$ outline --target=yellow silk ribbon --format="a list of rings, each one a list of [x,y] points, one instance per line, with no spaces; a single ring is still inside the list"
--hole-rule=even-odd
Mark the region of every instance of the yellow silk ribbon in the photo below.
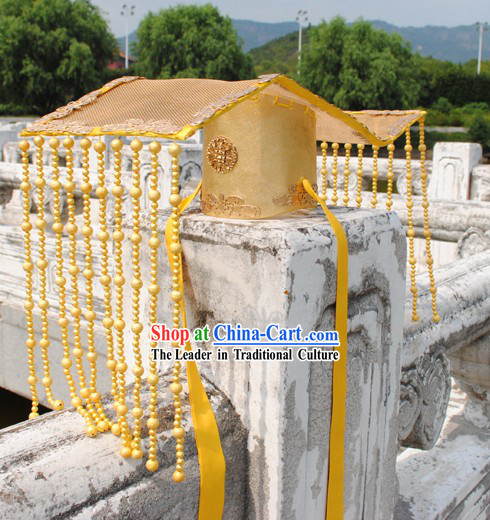
[[[200,491],[198,520],[218,520],[222,518],[224,503],[226,466],[219,435],[217,423],[197,367],[195,361],[187,361],[186,366],[188,379],[189,397],[200,470]],[[170,246],[172,239],[172,231],[171,218],[169,218],[165,228],[165,241],[170,264],[172,266],[172,257],[170,251]],[[179,216],[198,194],[201,189],[202,181],[191,195],[182,200],[178,208]],[[182,327],[187,328],[187,322],[184,299],[182,297],[181,304]],[[181,256],[180,261],[179,285],[183,296],[184,288]],[[185,348],[191,350],[190,341]]]
[[[348,283],[348,245],[345,233],[339,222],[327,207],[325,203],[313,189],[308,180],[303,179],[303,185],[308,194],[320,204],[335,234],[337,242],[337,277],[336,300],[336,315],[335,326],[339,336],[341,352],[337,347],[340,352],[340,358],[333,366],[332,399],[332,405],[330,429],[328,482],[326,512],[326,520],[342,520],[344,513],[344,449],[347,364],[347,353]]]

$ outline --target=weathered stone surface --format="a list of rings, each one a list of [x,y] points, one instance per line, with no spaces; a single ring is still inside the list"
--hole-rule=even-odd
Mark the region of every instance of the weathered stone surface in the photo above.
[[[463,415],[464,395],[460,392],[453,390],[447,417],[441,437],[435,447],[429,451],[421,451],[413,449],[405,449],[399,456],[397,462],[397,475],[399,483],[399,498],[394,515],[394,520],[484,520],[490,517],[490,434],[488,429],[479,428],[467,421]]]
[[[470,197],[470,191],[471,173],[474,167],[480,163],[482,156],[482,149],[481,145],[474,143],[439,142],[435,144],[433,151],[433,167],[428,189],[430,199],[436,199],[453,200],[457,201],[468,200]]]
[[[301,324],[304,331],[332,329],[334,315],[336,259],[335,238],[323,215],[318,212],[302,213],[260,222],[238,221],[211,218],[198,213],[184,217],[182,230],[190,323],[194,326],[223,322],[240,323],[244,326],[263,327],[270,322],[292,327]],[[401,340],[404,293],[405,239],[396,216],[373,211],[336,208],[335,212],[347,232],[350,248],[350,320],[346,441],[345,518],[391,518],[395,488],[393,468],[396,447],[396,417],[399,375],[397,353]],[[331,366],[312,362],[254,363],[232,361],[228,363],[203,364],[202,369],[230,398],[248,431],[250,503],[249,518],[324,518],[326,485],[330,404]]]
[[[44,520],[58,518],[97,519],[118,519],[141,518],[155,520],[196,519],[199,494],[199,471],[188,402],[184,400],[184,414],[186,470],[186,481],[180,485],[171,481],[175,463],[175,441],[172,436],[173,406],[171,394],[167,388],[172,374],[165,376],[160,389],[158,447],[159,470],[153,475],[144,468],[144,462],[120,458],[120,439],[108,432],[91,439],[84,434],[84,420],[74,411],[53,412],[37,419],[0,431],[0,518],[5,520],[18,519]],[[228,400],[214,387],[205,381],[205,387],[218,420],[223,448],[231,471],[227,475],[224,520],[241,519],[247,507],[245,499],[247,482],[244,476],[247,472],[246,432]],[[147,403],[149,397],[146,390],[142,392],[143,403]],[[147,430],[143,428],[143,444],[146,445]]]

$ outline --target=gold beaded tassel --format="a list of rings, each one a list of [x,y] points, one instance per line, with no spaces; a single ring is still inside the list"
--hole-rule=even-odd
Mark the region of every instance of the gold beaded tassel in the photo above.
[[[425,135],[424,126],[424,120],[422,119],[419,124],[420,132],[419,143],[421,174],[421,179],[422,195],[423,199],[422,203],[424,219],[424,234],[426,242],[426,260],[430,283],[430,288],[432,304],[433,317],[433,321],[437,323],[440,321],[440,317],[437,311],[436,292],[437,294],[433,270],[433,259],[431,249],[431,235],[429,225],[429,204],[427,194],[427,175],[425,163],[426,155]]]
[[[124,189],[121,183],[121,151],[124,143],[117,137],[111,143],[111,147],[114,153],[114,185],[111,191],[115,198],[114,205],[114,216],[115,220],[113,236],[114,244],[114,260],[115,274],[113,281],[115,288],[115,318],[114,325],[117,349],[117,360],[116,369],[118,376],[118,392],[115,405],[123,445],[120,451],[122,457],[127,458],[131,456],[132,450],[131,445],[132,439],[127,420],[128,408],[126,404],[126,386],[125,373],[127,369],[124,348],[124,332],[125,326],[123,310],[124,289],[125,279],[123,274],[122,251],[122,243],[124,236],[122,229],[122,200]]]
[[[61,331],[61,341],[63,349],[63,357],[61,362],[70,393],[71,403],[85,420],[87,429],[93,424],[88,413],[82,405],[82,401],[77,395],[77,389],[70,370],[72,363],[70,356],[69,333],[69,321],[66,315],[66,279],[64,275],[63,236],[63,225],[61,221],[61,194],[62,184],[59,179],[59,156],[58,149],[60,145],[60,141],[56,138],[51,138],[49,142],[51,153],[52,174],[51,187],[53,194],[53,221],[52,229],[55,234],[56,266],[56,274],[55,283],[58,288],[59,308],[59,317],[58,321]]]
[[[338,172],[338,155],[339,143],[332,143],[333,157],[333,166],[332,170],[333,184],[333,190],[332,201],[334,206],[337,206],[338,198],[337,192]]]
[[[406,144],[404,148],[406,155],[406,171],[407,193],[407,202],[406,200],[408,223],[408,229],[407,234],[409,242],[409,259],[411,283],[411,292],[413,296],[412,307],[412,321],[418,321],[417,306],[417,296],[418,290],[416,284],[416,263],[414,247],[414,241],[415,233],[413,223],[412,181],[411,158],[412,147],[411,142],[410,132],[409,128],[406,132]]]
[[[140,245],[142,238],[140,231],[140,213],[141,209],[140,204],[140,198],[142,194],[141,186],[139,153],[143,145],[137,138],[131,142],[131,148],[133,152],[132,162],[133,176],[133,185],[129,193],[132,199],[133,213],[133,229],[130,239],[132,243],[132,253],[133,277],[131,284],[133,290],[132,299],[133,312],[131,329],[133,334],[133,350],[135,365],[132,370],[135,377],[133,391],[133,397],[134,405],[132,411],[132,415],[134,419],[133,437],[131,457],[134,459],[140,459],[144,456],[141,447],[141,419],[143,415],[140,394],[142,377],[144,372],[140,348],[140,342],[143,326],[140,320],[140,292],[143,284],[141,279],[140,256]]]
[[[387,193],[386,206],[388,210],[391,210],[393,203],[392,198],[394,177],[393,166],[394,155],[395,145],[391,143],[387,145],[388,155],[388,163],[387,186]]]
[[[344,206],[347,206],[349,202],[349,188],[350,166],[350,157],[352,145],[349,143],[344,144],[345,151],[345,155],[344,178],[344,195],[343,200]]]
[[[171,216],[172,224],[172,241],[170,247],[170,251],[172,258],[172,287],[171,298],[173,302],[173,325],[176,329],[181,326],[181,314],[183,302],[182,271],[181,273],[182,266],[181,259],[182,247],[180,241],[180,221],[179,206],[182,200],[179,191],[179,181],[180,171],[178,158],[181,152],[181,148],[178,144],[174,143],[169,147],[169,152],[172,158],[172,178],[171,195],[169,201],[172,207],[172,212]],[[173,475],[174,482],[181,482],[185,480],[184,465],[184,438],[185,432],[182,426],[182,404],[180,395],[183,389],[180,379],[181,363],[177,360],[174,364],[173,375],[173,381],[171,385],[171,391],[173,395],[174,403],[174,423],[173,434],[176,440],[176,469]],[[179,344],[173,342],[172,347],[179,348]]]
[[[160,198],[160,192],[158,188],[158,155],[161,150],[161,144],[154,140],[149,146],[151,157],[150,188],[148,195],[150,202],[150,219],[151,237],[149,241],[150,253],[150,283],[148,290],[150,295],[149,314],[149,325],[156,323],[157,317],[157,305],[160,288],[158,284],[158,251],[161,243],[159,238],[158,225],[158,202]],[[150,386],[149,418],[147,424],[149,431],[149,453],[146,468],[153,472],[157,470],[159,465],[156,457],[157,445],[157,436],[156,431],[159,425],[156,409],[158,393],[157,387],[159,379],[157,372],[157,362],[150,356],[148,382]],[[158,346],[155,341],[150,341],[150,351]]]
[[[109,255],[108,244],[110,236],[107,230],[107,201],[108,191],[106,186],[104,153],[106,149],[106,144],[102,141],[98,141],[93,145],[97,154],[98,168],[98,185],[96,191],[96,195],[99,199],[99,231],[97,237],[99,239],[101,250],[101,273],[100,282],[103,287],[104,297],[104,305],[105,313],[102,322],[105,332],[107,351],[107,365],[111,374],[111,394],[116,400],[118,393],[118,387],[116,367],[117,362],[114,357],[114,342],[112,330],[114,322],[112,315],[112,293],[111,289],[112,279],[109,273]],[[120,435],[120,428],[117,423],[113,424],[109,419],[108,424],[113,434]]]
[[[69,265],[68,270],[71,280],[71,301],[72,305],[71,312],[73,319],[73,348],[72,352],[75,362],[79,382],[81,398],[85,400],[86,409],[91,417],[86,418],[87,426],[87,436],[94,437],[97,433],[96,423],[100,420],[89,399],[90,391],[86,384],[86,380],[82,361],[83,353],[80,334],[81,328],[80,318],[82,313],[79,303],[78,275],[80,271],[77,261],[77,243],[76,234],[78,230],[75,214],[76,209],[74,196],[76,188],[74,180],[73,153],[74,140],[68,137],[63,140],[63,145],[66,151],[66,181],[64,186],[67,198],[68,222],[65,227],[68,234],[69,246],[68,259],[69,257]],[[78,406],[78,400],[74,403]]]
[[[322,157],[322,166],[321,170],[322,182],[322,192],[320,197],[323,201],[327,201],[327,154],[328,144],[325,140],[321,143]]]
[[[371,206],[373,209],[377,207],[377,184],[379,172],[378,167],[378,156],[379,146],[374,145],[372,146],[373,154],[373,160],[372,183],[372,193]]]
[[[97,415],[95,418],[97,431],[104,432],[109,428],[109,424],[104,412],[101,402],[101,394],[96,390],[97,370],[96,362],[97,358],[97,354],[95,350],[94,329],[94,324],[96,317],[93,307],[93,279],[94,275],[92,257],[92,241],[93,229],[91,225],[91,202],[90,197],[92,190],[90,179],[89,150],[92,144],[89,139],[84,138],[79,142],[82,149],[82,181],[80,188],[82,193],[83,207],[83,218],[84,224],[81,231],[84,238],[85,254],[85,268],[82,274],[85,280],[86,307],[85,318],[87,322],[87,359],[89,362],[90,371],[89,388],[90,393],[88,397],[97,411]]]
[[[39,258],[37,262],[37,266],[39,270],[39,306],[41,314],[41,324],[42,336],[39,344],[41,348],[41,354],[43,365],[43,375],[42,383],[45,388],[46,395],[49,403],[54,409],[59,410],[63,409],[64,403],[60,400],[55,400],[51,389],[52,381],[50,374],[50,367],[48,353],[50,342],[49,338],[48,317],[48,312],[49,304],[47,298],[47,269],[48,263],[46,257],[46,238],[45,229],[47,224],[45,217],[45,191],[46,181],[44,177],[43,158],[43,152],[44,138],[40,136],[34,137],[34,143],[37,148],[36,153],[36,162],[38,174],[34,184],[37,188],[37,215],[36,226],[38,230],[39,252]]]
[[[38,409],[39,401],[36,384],[37,380],[34,362],[34,351],[36,344],[34,332],[33,316],[32,311],[34,307],[33,296],[33,271],[31,234],[32,226],[30,222],[30,194],[31,184],[29,181],[29,171],[28,152],[30,145],[26,140],[22,140],[19,145],[22,157],[22,164],[23,178],[20,188],[22,192],[23,210],[23,222],[21,226],[24,233],[24,259],[23,268],[26,274],[26,300],[24,306],[26,313],[27,331],[28,337],[26,341],[28,360],[29,375],[27,381],[30,389],[31,397],[31,412],[28,419],[32,419],[38,416]]]
[[[356,174],[357,176],[356,204],[359,209],[362,203],[362,193],[363,171],[363,153],[365,146],[364,144],[357,144],[358,156],[358,165]]]

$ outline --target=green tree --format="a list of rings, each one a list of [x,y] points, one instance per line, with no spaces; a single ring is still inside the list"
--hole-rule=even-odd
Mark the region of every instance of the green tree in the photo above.
[[[250,79],[255,75],[250,57],[244,53],[230,19],[221,15],[217,9],[209,4],[201,6],[182,5],[146,15],[138,27],[137,40],[133,46],[133,50],[138,59],[136,70],[138,74],[151,78],[167,78],[182,77],[209,78],[228,80]]]
[[[21,106],[27,111],[37,113],[45,113],[101,85],[106,79],[107,64],[113,57],[117,47],[113,36],[98,9],[87,0],[0,0],[0,99],[0,103]]]
[[[469,128],[469,136],[472,142],[480,143],[486,150],[490,145],[490,123],[485,120],[482,115],[477,115],[473,121]]]
[[[375,109],[409,108],[416,105],[418,92],[418,83],[413,77],[413,56],[409,44],[403,40],[401,36],[395,33],[389,34],[381,30],[374,29],[370,22],[358,21],[348,26],[343,18],[337,17],[329,23],[323,22],[319,25],[311,28],[309,34],[309,45],[305,47],[301,59],[300,79],[304,85],[341,108],[355,110],[368,108]]]

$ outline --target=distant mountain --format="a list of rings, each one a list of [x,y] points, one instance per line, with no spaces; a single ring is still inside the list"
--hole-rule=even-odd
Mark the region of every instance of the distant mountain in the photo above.
[[[436,26],[414,27],[400,27],[378,20],[373,20],[373,25],[388,32],[398,32],[411,43],[413,49],[424,56],[431,56],[437,59],[461,63],[477,57],[478,47],[478,34],[474,25],[451,27]],[[288,35],[288,49],[297,37],[297,22],[264,23],[246,20],[232,20],[238,35],[242,40],[244,51],[249,51],[268,44],[272,41]],[[486,33],[484,42],[483,55],[484,60],[490,59],[490,34]],[[136,31],[129,34],[129,42],[136,40]],[[124,51],[124,36],[117,39],[120,46]]]
[[[435,26],[413,27],[398,27],[379,20],[375,20],[371,23],[376,27],[382,29],[389,33],[394,32],[398,32],[406,39],[411,42],[413,50],[417,51],[423,56],[429,56],[441,60],[463,63],[469,60],[477,58],[478,50],[478,35],[476,26],[472,25],[465,25],[453,27]],[[483,50],[483,60],[490,60],[490,35],[485,35]]]

